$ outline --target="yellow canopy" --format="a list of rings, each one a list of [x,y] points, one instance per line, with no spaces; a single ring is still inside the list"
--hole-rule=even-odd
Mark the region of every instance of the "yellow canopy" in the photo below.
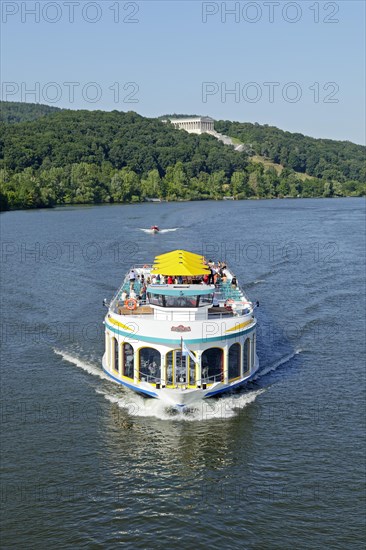
[[[155,258],[154,263],[161,260],[166,260],[170,261],[171,259],[175,259],[178,257],[182,257],[182,258],[187,260],[189,258],[193,260],[204,262],[204,257],[201,255],[186,251],[181,249],[177,249],[168,253],[160,254],[162,255],[157,255]]]
[[[189,276],[208,274],[210,271],[204,264],[203,256],[182,250],[176,250],[169,253],[160,255],[155,258],[153,267],[151,271],[152,274],[157,274],[179,276]]]
[[[154,267],[159,267],[175,265],[175,264],[180,263],[193,267],[206,269],[207,267],[203,262],[194,260],[189,260],[181,258],[177,258],[177,259],[155,261],[154,263]]]

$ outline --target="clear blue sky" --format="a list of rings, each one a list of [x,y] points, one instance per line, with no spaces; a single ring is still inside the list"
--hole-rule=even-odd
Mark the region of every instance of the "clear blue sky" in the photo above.
[[[245,2],[157,1],[151,0],[132,2],[109,0],[94,2],[79,0],[24,2],[2,0],[2,63],[1,67],[2,99],[46,103],[68,108],[133,110],[145,116],[156,116],[167,113],[207,114],[216,119],[227,119],[273,125],[283,129],[318,137],[348,140],[365,144],[365,3],[361,1],[315,2]],[[74,87],[74,100],[70,101],[72,85],[64,82],[81,83]],[[39,10],[39,22],[35,22],[35,16],[26,10]],[[24,93],[38,85],[35,95]],[[236,90],[236,94],[224,94],[229,90]],[[237,10],[232,15],[224,10]],[[72,9],[74,21],[70,22]]]

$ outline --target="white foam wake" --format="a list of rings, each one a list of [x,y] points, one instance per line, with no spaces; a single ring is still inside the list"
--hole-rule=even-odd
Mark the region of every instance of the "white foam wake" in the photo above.
[[[249,288],[258,284],[260,284],[266,282],[265,279],[259,279],[252,281],[244,282],[244,286],[245,288]]]
[[[158,233],[158,234],[162,234],[172,232],[174,232],[178,230],[178,228],[169,228],[167,229],[160,229]],[[155,233],[154,230],[150,229],[140,228],[140,231],[143,231],[144,233],[151,234]]]
[[[292,353],[285,356],[281,358],[271,365],[267,366],[260,370],[257,374],[252,380],[256,380],[273,371],[280,367],[282,365],[288,362],[294,357],[304,351],[302,350],[304,349],[298,348]]]
[[[135,417],[152,417],[163,420],[198,421],[217,419],[228,419],[238,414],[240,410],[245,408],[256,399],[259,395],[266,390],[262,389],[236,395],[229,395],[216,399],[211,398],[203,400],[193,405],[180,409],[168,405],[160,400],[156,399],[145,398],[127,391],[122,395],[120,394],[107,392],[103,390],[95,390],[104,396],[106,400],[116,405],[130,416]]]
[[[83,360],[78,357],[66,352],[54,348],[53,350],[56,354],[61,356],[63,360],[67,361],[75,365],[90,374],[106,380],[110,381],[110,378],[106,375],[102,369],[97,366]]]
[[[211,398],[205,399],[191,406],[184,407],[183,409],[168,405],[159,399],[149,398],[145,398],[131,391],[113,383],[100,367],[69,353],[54,348],[53,351],[63,359],[83,370],[89,374],[110,382],[108,390],[104,388],[99,388],[94,391],[99,394],[103,395],[105,399],[116,405],[121,409],[125,411],[127,415],[134,417],[149,417],[166,420],[199,421],[217,419],[227,419],[239,414],[239,411],[244,409],[254,401],[265,389],[255,390],[243,393],[223,395],[221,398]],[[115,385],[115,392],[111,388]]]

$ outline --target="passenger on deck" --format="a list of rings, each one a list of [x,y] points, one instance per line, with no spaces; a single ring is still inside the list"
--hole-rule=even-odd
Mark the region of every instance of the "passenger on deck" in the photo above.
[[[237,281],[236,276],[233,276],[233,277],[231,281],[231,286],[232,288],[236,288],[237,286]]]
[[[214,284],[214,277],[216,273],[216,271],[214,267],[214,265],[213,263],[210,267],[210,274],[208,276],[208,283],[206,284]]]
[[[167,283],[168,285],[173,284],[173,280],[172,276],[168,276]]]
[[[134,287],[135,282],[136,278],[136,275],[134,269],[131,269],[130,274],[129,272],[130,289],[131,291]]]
[[[145,284],[144,284],[141,289],[139,299],[140,297],[141,302],[146,302],[146,294],[147,288]]]

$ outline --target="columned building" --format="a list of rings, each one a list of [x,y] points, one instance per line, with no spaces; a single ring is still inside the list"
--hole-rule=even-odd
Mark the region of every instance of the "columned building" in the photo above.
[[[183,129],[190,133],[201,134],[207,132],[214,132],[214,120],[210,117],[196,117],[194,118],[185,118],[169,119],[176,129]]]

